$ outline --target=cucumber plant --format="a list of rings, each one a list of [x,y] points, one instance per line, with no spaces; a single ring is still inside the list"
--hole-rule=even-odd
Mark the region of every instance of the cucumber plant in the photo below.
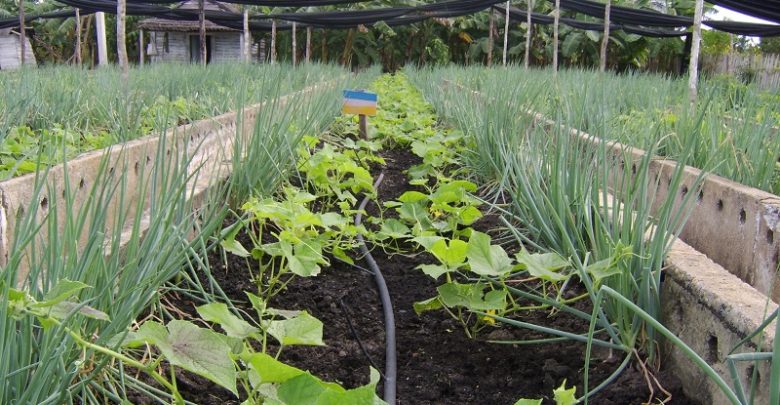
[[[283,347],[294,345],[322,345],[322,323],[304,311],[286,311],[269,308],[263,300],[249,292],[248,296],[257,313],[257,323],[253,325],[231,313],[226,304],[212,303],[200,306],[196,309],[203,319],[218,325],[225,331],[220,333],[184,320],[172,320],[165,325],[155,321],[144,322],[138,329],[115,337],[105,346],[95,344],[70,326],[70,320],[79,316],[108,321],[108,315],[77,300],[78,291],[90,287],[80,282],[62,279],[40,301],[21,290],[8,288],[8,296],[3,300],[10,316],[16,319],[33,316],[44,330],[60,328],[84,351],[84,360],[78,362],[77,367],[86,367],[87,358],[97,355],[106,356],[145,373],[168,391],[176,404],[186,403],[176,387],[176,369],[184,370],[201,376],[219,385],[239,397],[239,385],[242,389],[246,405],[258,404],[297,405],[305,399],[317,404],[361,403],[370,404],[384,404],[375,394],[379,373],[372,369],[370,383],[365,386],[347,390],[334,383],[327,383],[307,372],[285,364],[277,359]],[[156,352],[143,356],[145,362],[122,353],[119,349],[134,349],[147,346],[155,346]],[[279,342],[279,349],[275,356],[267,354],[267,336],[271,336]],[[167,362],[170,371],[169,376],[159,370],[163,361]],[[256,351],[254,342],[260,343],[261,351]]]

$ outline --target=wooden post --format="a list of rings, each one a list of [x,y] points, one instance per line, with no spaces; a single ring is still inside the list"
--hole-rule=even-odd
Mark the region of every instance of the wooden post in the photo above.
[[[696,0],[692,41],[691,54],[689,69],[689,99],[692,110],[696,106],[697,96],[698,68],[698,63],[700,50],[702,17],[703,9],[703,0]]]
[[[530,51],[532,31],[532,16],[533,6],[534,0],[527,0],[527,27],[526,40],[525,53],[524,66],[526,70],[529,68]]]
[[[305,61],[307,64],[310,63],[311,55],[311,43],[312,33],[312,29],[309,25],[306,30],[306,42],[305,57]]]
[[[199,31],[200,53],[200,61],[203,66],[207,63],[207,50],[206,41],[205,18],[205,0],[199,0]]]
[[[24,67],[26,60],[26,36],[25,27],[26,29],[24,0],[19,0],[19,10],[20,40],[20,67]]]
[[[560,8],[560,0],[555,0],[554,21],[554,28],[553,51],[553,74],[557,76],[558,66],[558,58],[559,36],[559,30]]]
[[[126,0],[117,0],[117,24],[116,28],[118,60],[121,70],[122,77],[125,82],[127,81],[129,73],[129,64],[126,45],[126,31],[125,27],[126,17]]]
[[[495,24],[494,21],[494,13],[492,7],[489,10],[489,34],[488,43],[487,62],[487,66],[490,67],[492,63],[492,59],[494,40],[493,33]]]
[[[271,46],[270,54],[271,62],[272,64],[276,62],[276,38],[277,34],[276,23],[276,19],[273,19],[272,21],[271,42],[270,48]]]
[[[107,54],[107,44],[105,26],[105,14],[102,12],[96,12],[95,16],[96,26],[97,45],[98,51],[98,65],[101,66],[107,65],[108,61]]]
[[[292,65],[296,67],[297,61],[297,44],[296,40],[297,28],[297,23],[293,20],[292,27]]]
[[[249,62],[251,58],[251,37],[249,28],[248,9],[245,5],[243,12],[243,32],[244,46],[243,50],[244,58],[245,62]]]
[[[145,53],[144,44],[144,34],[143,29],[139,29],[139,65],[143,66],[145,62],[144,53]]]
[[[359,117],[359,129],[360,135],[363,139],[367,139],[367,119],[366,115],[360,114]]]
[[[328,61],[327,35],[327,30],[322,28],[321,56],[319,60],[323,63],[327,63]]]
[[[508,41],[509,23],[510,17],[509,13],[510,1],[508,0],[506,3],[505,21],[504,30],[503,56],[503,66],[506,67],[507,63]]]
[[[605,73],[607,61],[607,50],[610,34],[610,20],[611,4],[611,0],[607,0],[605,8],[604,23],[604,29],[600,52],[600,71]]]
[[[75,63],[80,66],[82,62],[81,43],[81,24],[80,9],[76,8],[75,10],[76,26],[76,40],[75,59]]]

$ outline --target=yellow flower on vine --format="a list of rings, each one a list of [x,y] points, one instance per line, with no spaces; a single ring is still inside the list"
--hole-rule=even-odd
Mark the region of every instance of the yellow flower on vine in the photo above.
[[[483,316],[482,319],[486,323],[491,325],[495,325],[496,321],[493,317],[489,316]],[[488,310],[485,312],[489,315],[496,315],[496,310]]]

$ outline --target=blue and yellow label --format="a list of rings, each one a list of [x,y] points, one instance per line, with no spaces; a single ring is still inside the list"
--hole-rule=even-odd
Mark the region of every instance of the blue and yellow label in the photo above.
[[[376,115],[377,105],[377,94],[365,91],[351,90],[344,90],[344,98],[342,110],[342,114],[354,114],[372,116]]]

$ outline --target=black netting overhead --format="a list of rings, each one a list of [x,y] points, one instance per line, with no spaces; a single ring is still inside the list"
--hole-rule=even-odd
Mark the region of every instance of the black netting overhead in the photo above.
[[[272,7],[313,7],[348,4],[354,4],[367,2],[373,0],[229,0],[222,2],[228,3],[252,5]],[[127,3],[132,3],[141,4],[145,3],[164,4],[182,3],[182,0],[127,0]]]
[[[69,10],[59,11],[35,15],[25,15],[25,23],[43,19],[49,19],[64,18],[75,17],[75,10]],[[0,29],[19,27],[19,17],[14,17],[12,18],[0,19]],[[89,14],[88,12],[83,14]]]
[[[493,5],[501,2],[502,1],[490,0],[455,0],[451,1],[440,2],[427,5],[423,5],[416,7],[417,11],[421,12],[425,15],[430,16],[434,16],[440,18],[452,17],[466,15],[484,10]]]
[[[709,3],[733,10],[744,14],[774,22],[780,23],[780,0],[705,0]]]
[[[611,23],[610,30],[622,30],[629,33],[651,37],[679,37],[689,34],[685,31],[680,31],[668,29],[662,29]],[[569,18],[560,18],[560,23],[565,25],[584,30],[599,31],[603,31],[604,27],[604,23],[582,21]],[[531,13],[532,23],[538,24],[549,25],[554,23],[554,17],[548,15],[537,13]],[[527,11],[521,9],[510,7],[510,19],[520,22],[525,22],[527,19]],[[507,7],[497,5],[493,7],[503,15]]]
[[[680,36],[674,31],[660,30],[656,28],[687,28],[693,25],[693,19],[689,17],[669,15],[651,10],[643,10],[611,5],[610,21],[622,25],[625,31],[647,36],[665,37],[672,36]],[[706,20],[702,23],[714,29],[739,35],[754,36],[775,36],[780,35],[780,26],[738,22]],[[588,0],[560,0],[560,5],[562,9],[568,10],[598,18],[603,18],[605,11],[605,4]],[[776,6],[780,12],[780,0],[768,0],[763,17],[767,17]],[[760,3],[747,0],[725,0],[729,3],[737,3],[746,7],[753,3]],[[721,0],[710,1],[715,4],[721,4]]]
[[[288,21],[294,21],[318,27],[331,28],[347,28],[359,25],[370,25],[382,21],[394,26],[414,23],[429,18],[446,18],[467,15],[484,10],[495,4],[502,2],[504,0],[453,0],[414,7],[402,7],[368,10],[323,12],[317,13],[284,13],[265,16],[252,16],[256,19],[273,18]]]
[[[256,15],[251,18],[256,19],[266,19],[273,18],[288,21],[292,21],[316,27],[331,28],[347,28],[359,25],[368,25],[402,16],[415,11],[413,7],[402,7],[398,8],[391,8],[371,10],[341,11],[310,13],[283,13],[268,15]]]
[[[702,22],[712,28],[717,30],[740,35],[764,37],[775,36],[780,36],[780,25],[759,24],[729,21],[715,21],[707,20]]]
[[[416,23],[429,18],[448,18],[472,14],[493,6],[503,13],[505,7],[495,6],[503,0],[450,0],[412,7],[397,7],[362,10],[336,11],[302,13],[298,12],[257,15],[251,15],[250,29],[256,31],[270,31],[272,24],[271,19],[277,19],[277,30],[290,30],[291,22],[297,22],[304,26],[339,29],[374,24],[381,21],[393,26]],[[668,15],[655,11],[616,6],[612,6],[610,16],[613,29],[650,37],[674,37],[688,34],[683,30],[693,25],[690,17]],[[176,0],[127,0],[127,14],[152,16],[173,20],[198,20],[198,9],[170,7]],[[762,18],[780,21],[780,0],[708,0],[709,2]],[[780,36],[780,26],[768,24],[759,24],[706,20],[704,24],[715,29],[739,35],[758,36]],[[222,0],[222,2],[268,6],[295,7],[358,3],[370,0]],[[588,0],[561,0],[561,8],[597,18],[603,18],[606,4]],[[115,13],[117,6],[116,0],[56,0],[59,2],[82,10],[86,13],[97,12]],[[205,10],[204,15],[207,20],[230,28],[243,29],[243,15],[226,8],[222,10]],[[600,31],[604,28],[601,23],[562,17],[561,23],[579,29]],[[72,11],[65,11],[63,15],[52,13],[28,17],[28,21],[74,15]],[[552,17],[532,12],[532,22],[540,24],[552,24]],[[510,8],[510,18],[525,21],[526,11],[516,8]],[[0,19],[0,28],[18,27],[18,19]]]
[[[97,12],[116,13],[117,9],[117,5],[116,1],[96,0],[56,0],[60,3],[89,12]],[[175,15],[171,14],[173,10],[169,8],[147,4],[127,3],[127,15],[161,16],[175,18]]]
[[[337,29],[355,27],[361,25],[371,25],[381,21],[393,26],[412,24],[430,18],[446,18],[471,14],[486,9],[503,0],[452,0],[414,7],[401,7],[364,10],[336,11],[304,13],[283,13],[251,16],[250,29],[257,31],[271,31],[271,19],[277,19],[277,29],[282,30],[290,29],[288,22],[296,22],[306,26]],[[198,20],[198,11],[190,9],[170,8],[162,5],[171,2],[171,0],[152,0],[145,2],[131,0],[127,5],[127,15],[146,15],[175,20]],[[90,12],[99,12],[116,13],[116,0],[56,0],[61,3]],[[243,29],[243,15],[226,11],[204,10],[204,16],[208,20],[230,28]],[[345,0],[316,0],[312,1],[284,0],[229,0],[225,2],[284,6],[324,4],[349,3]]]
[[[658,27],[683,28],[692,25],[693,20],[689,17],[670,15],[651,10],[644,10],[612,5],[610,15],[610,19],[616,23],[620,24],[643,25]],[[587,0],[560,0],[560,5],[562,9],[570,10],[597,18],[604,18],[606,4]]]

